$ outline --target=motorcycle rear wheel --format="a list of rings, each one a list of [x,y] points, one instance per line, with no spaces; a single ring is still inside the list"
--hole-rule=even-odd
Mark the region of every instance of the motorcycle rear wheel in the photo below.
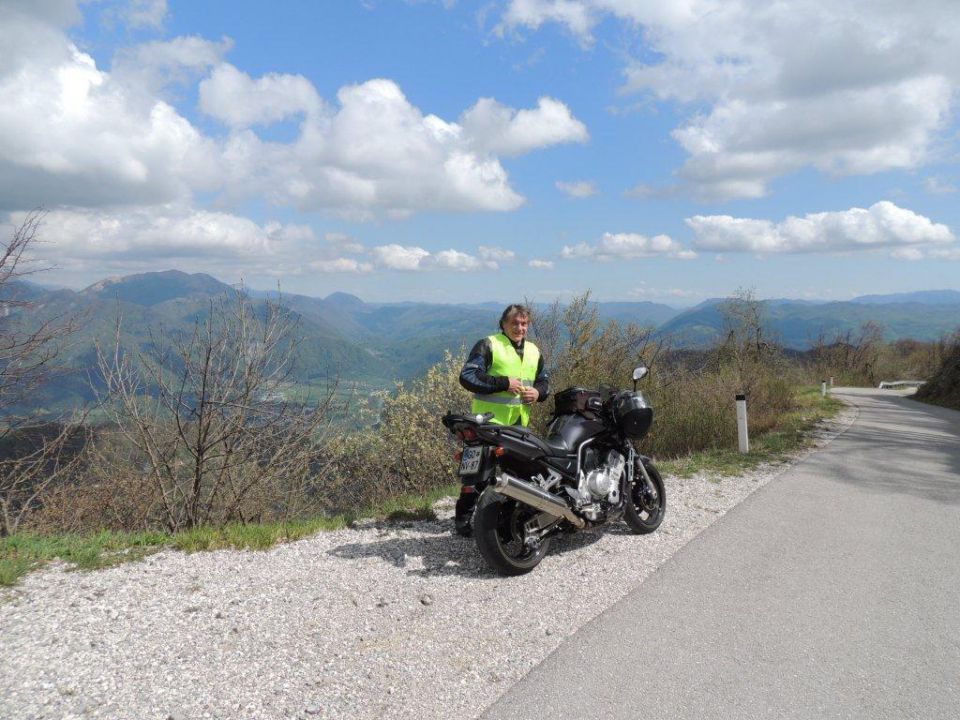
[[[662,522],[665,514],[666,506],[665,486],[658,470],[651,461],[644,464],[653,486],[649,488],[642,475],[639,465],[641,461],[637,458],[638,465],[634,474],[634,482],[625,499],[624,520],[634,534],[647,534],[656,530]]]
[[[490,566],[499,574],[507,576],[521,575],[529,572],[537,566],[549,550],[551,538],[544,538],[532,544],[525,543],[523,529],[525,523],[539,514],[538,510],[496,492],[491,488],[487,488],[479,499],[474,515],[473,533],[479,552]]]

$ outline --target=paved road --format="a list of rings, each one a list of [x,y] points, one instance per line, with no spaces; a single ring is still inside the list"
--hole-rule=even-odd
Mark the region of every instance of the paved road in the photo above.
[[[931,407],[886,391],[838,389],[837,393],[859,407],[859,417],[844,434],[750,498],[693,541],[635,591],[585,627],[489,709],[484,718],[897,718],[960,718],[960,413]]]

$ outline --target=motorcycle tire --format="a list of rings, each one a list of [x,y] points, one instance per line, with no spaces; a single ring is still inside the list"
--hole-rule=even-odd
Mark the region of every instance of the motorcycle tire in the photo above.
[[[523,524],[539,513],[537,510],[488,488],[481,496],[474,513],[473,532],[479,552],[489,565],[500,575],[515,576],[530,572],[539,564],[549,549],[551,538],[544,538],[531,547],[523,542]]]
[[[635,481],[626,494],[623,519],[634,534],[647,534],[656,530],[662,522],[665,514],[666,506],[666,496],[664,484],[661,476],[655,465],[649,461],[644,464],[653,486],[652,490],[648,488],[639,467],[641,459],[637,458],[638,466],[635,471]]]

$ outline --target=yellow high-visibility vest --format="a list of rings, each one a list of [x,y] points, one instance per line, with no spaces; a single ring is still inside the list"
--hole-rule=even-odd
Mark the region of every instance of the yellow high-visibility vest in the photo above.
[[[519,356],[510,339],[503,332],[489,337],[492,353],[492,362],[487,374],[496,377],[504,377],[519,378],[525,386],[532,387],[535,380],[540,357],[539,349],[529,340],[525,340],[523,359]],[[523,426],[528,426],[530,418],[530,405],[524,403],[520,397],[510,392],[499,392],[491,394],[474,394],[472,412],[476,414],[493,413],[492,423],[508,425],[516,424],[518,418]]]

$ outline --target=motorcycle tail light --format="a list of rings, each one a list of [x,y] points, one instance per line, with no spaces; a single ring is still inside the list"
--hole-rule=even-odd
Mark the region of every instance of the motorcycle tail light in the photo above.
[[[493,452],[493,453],[497,458],[501,457],[505,454],[506,450],[501,446],[502,447],[497,447]]]
[[[466,441],[471,441],[477,438],[477,432],[472,428],[468,427],[463,429],[462,434],[462,439]]]
[[[454,458],[456,462],[461,462],[463,453],[462,449],[457,451],[454,454]]]
[[[454,432],[455,437],[459,440],[462,441],[464,440],[464,435],[462,431],[458,430]]]

